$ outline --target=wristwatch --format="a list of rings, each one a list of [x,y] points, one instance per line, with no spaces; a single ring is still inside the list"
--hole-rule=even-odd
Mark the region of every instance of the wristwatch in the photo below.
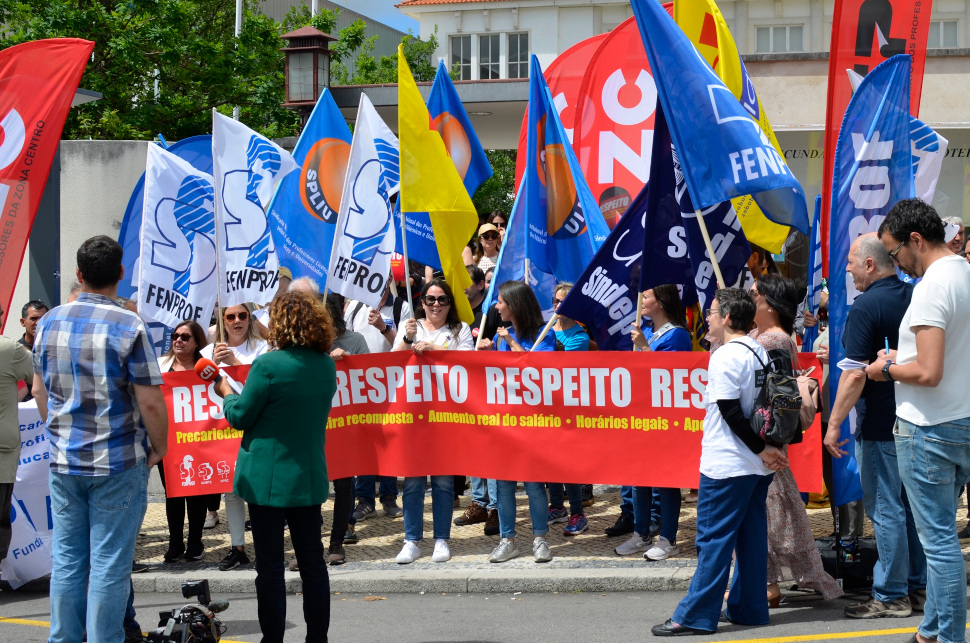
[[[403,338],[403,342],[407,344],[413,344],[414,340],[410,338],[405,334]]]
[[[894,378],[890,375],[890,366],[893,365],[893,362],[887,360],[887,361],[882,370],[883,375],[885,376],[887,380],[891,382],[895,382]]]
[[[388,333],[392,328],[390,325],[386,324],[385,325],[384,329],[380,331],[382,335]]]

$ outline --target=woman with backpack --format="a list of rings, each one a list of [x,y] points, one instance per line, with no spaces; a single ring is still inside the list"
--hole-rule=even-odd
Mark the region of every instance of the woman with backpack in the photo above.
[[[780,605],[779,581],[795,579],[800,589],[815,589],[827,600],[839,597],[844,593],[835,580],[824,571],[820,555],[815,543],[810,523],[794,477],[789,467],[785,467],[776,473],[769,488],[767,500],[768,535],[768,558],[767,599],[771,607]],[[755,323],[757,328],[756,340],[767,350],[770,360],[793,373],[797,366],[797,348],[792,338],[798,303],[797,289],[793,281],[779,275],[761,275],[750,291],[756,305]],[[801,442],[800,435],[794,442]]]

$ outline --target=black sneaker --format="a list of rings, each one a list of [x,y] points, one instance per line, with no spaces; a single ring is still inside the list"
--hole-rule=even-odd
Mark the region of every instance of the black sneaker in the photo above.
[[[205,555],[205,551],[204,547],[200,547],[196,548],[189,547],[181,558],[182,561],[187,562],[192,562],[199,561],[203,559]]]
[[[344,538],[343,543],[346,544],[356,544],[359,542],[359,538],[355,531],[354,525],[348,525]]]
[[[232,569],[241,565],[249,564],[250,560],[244,551],[238,550],[234,546],[218,565],[219,571],[227,571]]]
[[[361,521],[371,517],[376,514],[375,506],[365,500],[359,500],[352,514],[355,521]]]
[[[587,507],[591,506],[594,502],[593,485],[591,484],[581,484],[582,501],[583,507]]]
[[[617,537],[633,533],[634,529],[634,523],[632,519],[622,512],[613,526],[605,529],[604,532],[608,537]]]
[[[145,572],[153,568],[151,565],[141,563],[133,562],[132,565],[132,573],[140,573]]]
[[[970,539],[970,521],[964,528],[958,532],[958,538],[961,542],[965,542]]]

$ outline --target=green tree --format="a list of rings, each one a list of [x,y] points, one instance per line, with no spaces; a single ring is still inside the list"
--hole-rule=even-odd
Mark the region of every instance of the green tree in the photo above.
[[[516,150],[486,150],[486,154],[493,169],[493,175],[479,186],[473,198],[473,202],[479,215],[485,215],[497,209],[508,216],[511,212],[514,199],[514,183],[516,159],[517,154]]]
[[[174,140],[211,131],[211,108],[230,114],[233,105],[239,105],[243,122],[271,137],[295,133],[298,117],[281,106],[284,96],[283,58],[279,24],[259,12],[257,4],[249,4],[240,37],[234,38],[234,7],[223,0],[50,0],[43,2],[0,0],[0,16],[6,28],[0,39],[4,47],[31,40],[58,37],[76,37],[95,41],[95,49],[80,86],[104,94],[101,100],[72,109],[64,133],[65,138],[149,139],[159,132]]]

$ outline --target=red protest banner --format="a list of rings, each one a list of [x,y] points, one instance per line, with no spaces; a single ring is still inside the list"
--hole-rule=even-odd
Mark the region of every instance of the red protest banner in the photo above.
[[[850,81],[846,70],[851,69],[863,77],[876,66],[893,55],[906,53],[912,57],[910,96],[910,113],[918,118],[932,5],[931,0],[836,0],[833,14],[829,66],[823,166],[822,240],[823,274],[829,274],[828,238],[836,146],[840,129],[852,92]]]
[[[0,305],[8,312],[33,221],[39,205],[68,112],[94,43],[86,40],[65,38],[34,41],[11,47],[0,52],[0,163]]]
[[[364,474],[399,476],[450,474],[514,480],[605,483],[688,488],[697,487],[707,373],[708,353],[493,353],[440,351],[418,356],[407,352],[350,357],[338,362],[338,387],[328,421],[327,451],[328,473],[332,479]],[[165,373],[170,419],[169,451],[165,459],[166,479],[181,482],[169,495],[193,495],[230,490],[239,437],[221,417],[221,401],[192,373]],[[818,417],[801,442],[788,450],[793,472],[802,491],[821,491],[821,427]],[[800,354],[801,366],[820,366],[813,354]],[[227,369],[237,381],[246,372]]]

